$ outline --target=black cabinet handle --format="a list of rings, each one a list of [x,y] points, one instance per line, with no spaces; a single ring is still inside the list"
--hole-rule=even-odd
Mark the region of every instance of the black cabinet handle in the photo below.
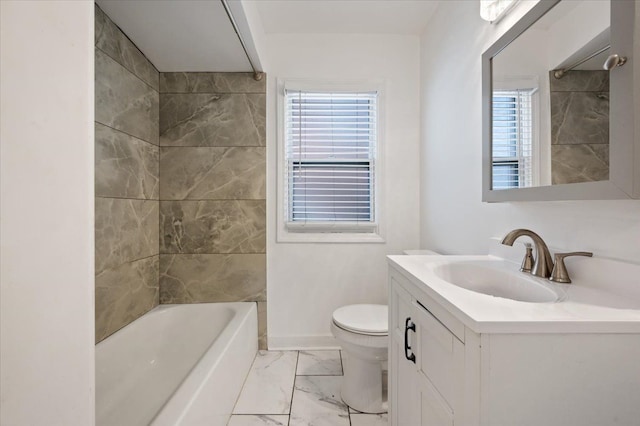
[[[416,360],[415,354],[409,352],[411,348],[408,343],[408,334],[409,330],[416,332],[416,326],[412,322],[410,317],[407,317],[405,324],[404,341],[404,345],[405,355],[406,359],[416,364],[415,358]]]

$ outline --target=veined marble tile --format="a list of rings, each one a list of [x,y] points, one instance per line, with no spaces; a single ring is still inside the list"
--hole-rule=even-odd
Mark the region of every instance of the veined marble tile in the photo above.
[[[266,301],[266,256],[262,254],[176,254],[176,255],[160,255],[160,303],[236,302],[241,301]]]
[[[340,351],[336,350],[320,350],[316,351],[300,351],[299,356],[297,370],[297,375],[335,375],[339,376],[343,374]]]
[[[96,4],[95,7],[95,42],[96,48],[100,49],[109,56],[152,87],[157,91],[159,90],[159,72],[137,47],[133,43],[111,20]]]
[[[297,376],[294,388],[294,392],[291,411],[291,420],[296,419],[297,422],[302,419],[310,420],[326,416],[335,417],[344,415],[348,423],[348,406],[341,400],[340,393],[340,389],[342,380],[342,376]],[[323,424],[318,420],[318,424]]]
[[[602,181],[609,179],[609,145],[605,144],[599,145],[574,144],[570,145],[551,145],[551,152],[552,178],[552,184],[559,184],[585,182]]]
[[[242,73],[238,72],[232,73],[194,72],[170,72],[166,73],[160,73],[160,93],[266,93],[266,75],[261,81],[256,81],[253,77],[253,73]]]
[[[289,416],[287,415],[232,415],[229,422],[226,426],[288,426]]]
[[[137,198],[142,199],[159,199],[159,148],[151,144],[100,124],[95,123],[95,195],[101,197]]]
[[[159,201],[106,198],[96,198],[95,203],[95,263],[96,275],[107,269],[111,269],[128,262],[158,254],[159,214]]]
[[[113,269],[107,269],[96,275],[95,282],[95,319],[96,343],[139,317],[154,307],[158,304],[158,290],[159,258],[157,255],[147,258],[125,263]]]
[[[265,146],[266,95],[262,94],[161,94],[160,99],[160,146]]]
[[[260,350],[267,350],[268,346],[267,337],[267,302],[257,302],[258,324],[258,346]]]
[[[560,79],[556,79],[553,75],[553,71],[549,71],[550,91],[554,92],[559,91],[584,91],[609,92],[609,71],[591,70],[592,71],[582,70],[572,70],[567,73]]]
[[[95,121],[116,129],[151,143],[158,144],[159,94],[153,89],[135,76],[125,68],[100,50],[95,49]]]
[[[350,424],[349,415],[345,414],[329,413],[308,413],[310,414],[298,415],[291,415],[289,426],[349,426]]]
[[[218,200],[190,201],[160,201],[160,222],[162,233],[160,237],[160,253],[265,253],[266,248],[265,227],[266,216],[264,200]]]
[[[551,130],[552,144],[609,144],[609,93],[603,92],[551,92]]]
[[[351,422],[351,426],[388,426],[388,418],[387,414],[350,414]]]
[[[234,408],[233,414],[288,414],[290,410],[295,374],[297,351],[258,351],[243,388]]]
[[[160,151],[160,172],[162,176],[162,184],[160,188],[160,196],[161,200],[208,199],[266,199],[266,167],[265,148],[252,147],[218,148],[203,147],[197,148],[171,147],[162,147]]]

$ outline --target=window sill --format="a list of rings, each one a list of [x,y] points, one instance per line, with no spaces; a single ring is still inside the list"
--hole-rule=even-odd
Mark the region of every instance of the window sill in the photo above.
[[[341,224],[331,223],[327,224],[315,223],[287,223],[284,230],[282,228],[278,234],[277,242],[282,243],[385,243],[384,238],[378,234],[378,224]]]

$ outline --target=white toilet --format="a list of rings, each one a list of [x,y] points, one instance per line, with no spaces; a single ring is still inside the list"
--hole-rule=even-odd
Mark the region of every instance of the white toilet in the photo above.
[[[382,413],[387,411],[387,404],[383,394],[383,371],[382,367],[388,357],[388,307],[384,305],[361,304],[344,306],[334,311],[331,329],[343,350],[343,361],[344,375],[341,391],[342,400],[349,406],[359,411],[367,413]]]

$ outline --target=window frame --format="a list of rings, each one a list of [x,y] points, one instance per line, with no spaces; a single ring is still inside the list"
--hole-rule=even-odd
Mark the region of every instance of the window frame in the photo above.
[[[334,243],[338,242],[353,243],[380,243],[385,242],[383,231],[384,227],[384,210],[380,207],[384,206],[384,114],[384,82],[379,80],[337,81],[330,81],[299,79],[276,79],[277,90],[277,198],[277,224],[276,241],[285,243],[290,242],[319,242]],[[285,131],[286,107],[285,90],[294,90],[328,92],[377,92],[377,111],[376,128],[377,136],[375,151],[375,156],[372,162],[373,168],[373,213],[374,222],[288,222],[287,211],[288,194],[287,167]]]

